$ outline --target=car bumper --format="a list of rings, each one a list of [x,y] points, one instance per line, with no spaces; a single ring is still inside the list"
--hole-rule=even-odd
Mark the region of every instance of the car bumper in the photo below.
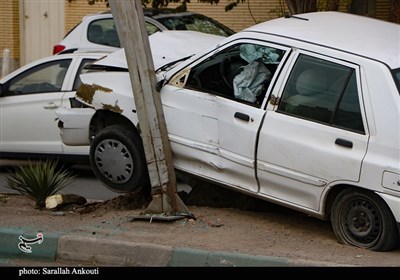
[[[59,120],[58,124],[62,141],[66,145],[75,146],[90,145],[89,128],[90,122],[92,118],[96,111],[91,108],[83,108],[69,109],[61,108],[56,111],[56,114]]]

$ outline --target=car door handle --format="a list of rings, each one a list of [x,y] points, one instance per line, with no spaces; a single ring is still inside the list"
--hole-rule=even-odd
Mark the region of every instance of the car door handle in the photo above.
[[[353,145],[352,141],[346,140],[347,139],[338,138],[335,140],[335,144],[349,148],[352,148],[353,146]]]
[[[46,109],[57,109],[59,106],[54,103],[49,103],[45,106],[43,107]]]
[[[250,119],[249,115],[239,112],[236,112],[234,115],[234,117],[248,122]]]

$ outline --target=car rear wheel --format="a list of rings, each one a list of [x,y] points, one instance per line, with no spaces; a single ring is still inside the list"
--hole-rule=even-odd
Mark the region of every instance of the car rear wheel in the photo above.
[[[357,247],[368,249],[375,251],[388,251],[393,250],[399,247],[399,233],[396,222],[390,210],[384,201],[378,195],[362,190],[352,188],[344,191],[338,195],[334,202],[331,213],[331,223],[336,236],[341,243],[353,245]]]
[[[110,189],[116,192],[127,193],[149,186],[149,178],[142,141],[137,132],[120,125],[112,125],[99,132],[93,140],[90,147],[90,162],[95,175]]]

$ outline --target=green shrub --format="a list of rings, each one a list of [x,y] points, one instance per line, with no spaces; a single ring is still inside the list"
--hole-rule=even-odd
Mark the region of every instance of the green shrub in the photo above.
[[[6,187],[15,190],[31,199],[35,201],[37,207],[41,208],[45,207],[45,201],[47,197],[57,193],[57,192],[61,190],[74,180],[76,176],[69,171],[58,169],[58,161],[54,160],[47,160],[44,162],[34,163],[30,162],[26,165],[17,166],[15,172],[11,173],[6,176]]]

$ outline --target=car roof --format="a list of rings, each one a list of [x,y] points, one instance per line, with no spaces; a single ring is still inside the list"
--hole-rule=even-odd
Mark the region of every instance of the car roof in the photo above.
[[[115,50],[110,50],[110,51],[94,49],[92,50],[85,49],[85,50],[74,49],[70,52],[60,53],[50,56],[46,57],[48,58],[53,57],[58,57],[56,56],[63,57],[72,57],[81,56],[85,57],[85,56],[89,57],[93,57],[97,56],[100,57],[105,56],[109,54]]]
[[[307,42],[359,55],[383,62],[393,69],[400,67],[400,25],[368,17],[345,13],[328,11],[330,12],[320,12],[300,14],[294,16],[275,19],[249,27],[242,31],[258,32],[300,41]]]
[[[152,17],[157,18],[158,16],[173,15],[186,15],[197,14],[194,12],[186,11],[180,12],[176,12],[176,10],[171,8],[156,9],[154,8],[144,8],[143,10],[144,16]],[[111,9],[106,11],[100,12],[100,14],[107,14],[112,15]]]
[[[95,59],[100,59],[105,56],[109,54],[110,54],[110,52],[100,51],[73,51],[75,52],[66,53],[62,53],[48,56],[39,58],[24,65],[20,67],[9,73],[0,79],[0,82],[3,83],[7,81],[11,78],[15,76],[16,73],[25,71],[33,66],[48,62],[49,61],[60,60],[65,58],[72,59],[76,57],[84,57]]]
[[[145,8],[143,11],[145,17],[157,19],[158,18],[173,16],[177,16],[192,15],[197,14],[197,13],[189,11],[180,12],[176,12],[174,9],[170,9],[164,8],[166,9],[161,9]],[[89,14],[83,17],[83,21],[84,20],[94,17],[108,17],[112,18],[113,16],[111,10],[107,10],[107,11],[100,12],[92,14]]]
[[[192,55],[198,53],[212,45],[224,39],[225,37],[195,31],[169,30],[161,32],[157,32],[149,36],[149,40],[152,52],[154,67],[156,69],[169,63]],[[96,62],[97,65],[104,65],[128,69],[128,65],[127,63],[124,49],[120,49],[120,50],[110,53],[107,57]],[[192,44],[186,44],[189,39]]]

